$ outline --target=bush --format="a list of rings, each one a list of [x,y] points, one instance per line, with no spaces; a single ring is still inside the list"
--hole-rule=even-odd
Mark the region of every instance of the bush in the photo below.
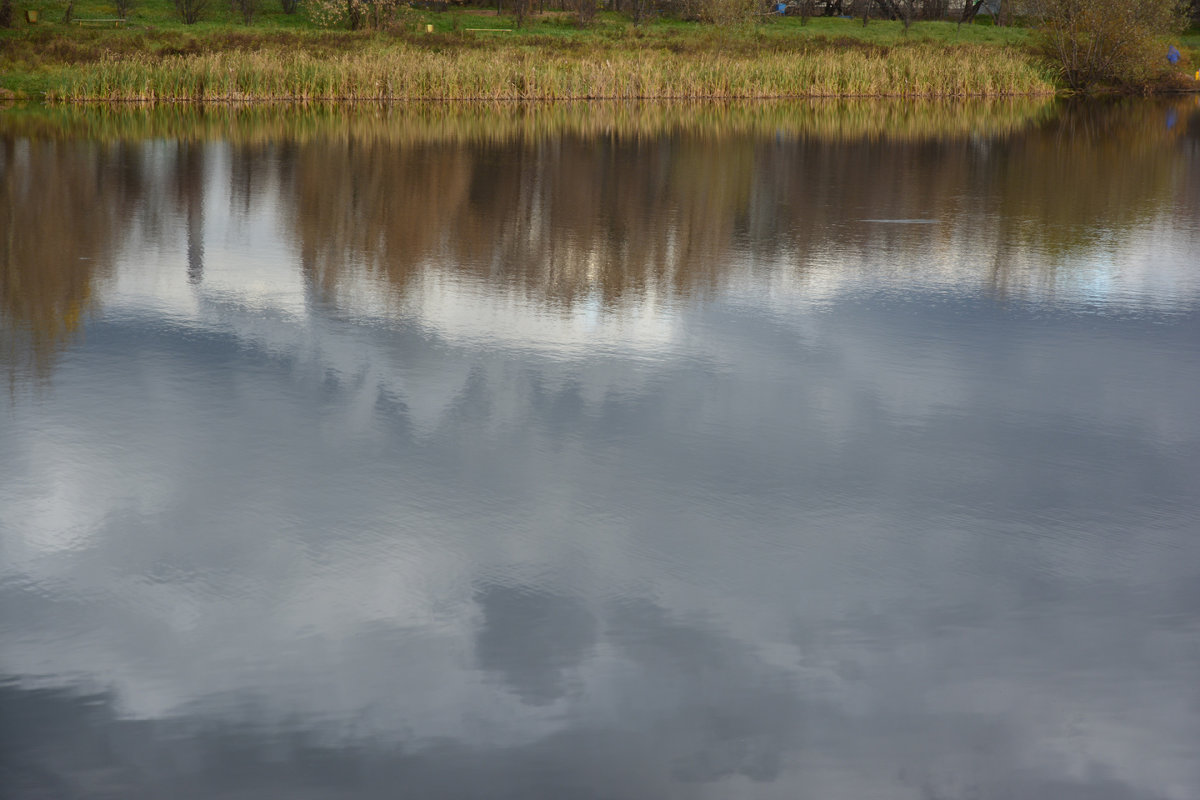
[[[1167,71],[1165,36],[1181,29],[1186,21],[1179,0],[1034,0],[1032,6],[1038,23],[1040,43],[1045,53],[1060,71],[1067,85],[1076,89],[1101,86],[1114,86],[1124,88],[1145,88]]]

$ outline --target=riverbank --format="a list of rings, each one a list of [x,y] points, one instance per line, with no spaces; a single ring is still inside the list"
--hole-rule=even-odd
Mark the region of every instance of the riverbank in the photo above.
[[[214,20],[187,27],[173,21],[160,4],[146,3],[125,27],[108,29],[45,22],[0,32],[0,88],[6,95],[56,102],[163,102],[495,100],[664,99],[749,99],[819,97],[987,97],[1047,95],[1063,90],[1051,68],[1036,54],[1026,29],[920,21],[907,30],[896,22],[813,19],[807,25],[789,17],[733,29],[665,20],[637,27],[616,14],[605,14],[583,30],[564,14],[546,14],[527,19],[519,30],[512,19],[489,12],[412,13],[386,31],[364,32],[318,29],[299,14],[265,14],[252,26]]]
[[[560,17],[528,21],[523,30],[501,30],[512,23],[502,16],[429,15],[435,31],[426,34],[423,20],[385,32],[358,32],[263,26],[208,26],[197,31],[148,26],[101,30],[55,25],[28,26],[0,37],[0,85],[16,95],[51,101],[359,101],[363,100],[722,99],[853,96],[945,97],[1049,94],[1057,90],[1051,73],[1022,43],[1024,31],[980,28],[957,33],[949,23],[921,23],[904,35],[898,23],[874,22],[866,28],[846,20],[814,20],[811,25],[775,24],[732,30],[675,22],[637,28],[614,16],[582,31]]]

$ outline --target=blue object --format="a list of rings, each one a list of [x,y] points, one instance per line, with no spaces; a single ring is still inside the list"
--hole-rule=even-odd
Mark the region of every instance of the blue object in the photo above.
[[[1174,65],[1178,63],[1181,56],[1179,50],[1174,45],[1170,45],[1167,52],[1167,59],[1170,64]]]
[[[786,10],[787,8],[786,4],[781,2],[777,4],[776,9],[779,14],[782,15],[786,14]]]

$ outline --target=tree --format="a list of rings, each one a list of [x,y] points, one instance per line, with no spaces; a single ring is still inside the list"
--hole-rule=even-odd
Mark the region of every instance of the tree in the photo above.
[[[959,21],[960,26],[964,23],[972,23],[984,5],[986,0],[964,0]]]
[[[1125,88],[1144,88],[1166,71],[1164,37],[1181,29],[1185,23],[1184,11],[1177,0],[1032,0],[1031,6],[1038,23],[1038,32],[1042,48],[1059,70],[1065,82],[1071,87],[1117,86]]]

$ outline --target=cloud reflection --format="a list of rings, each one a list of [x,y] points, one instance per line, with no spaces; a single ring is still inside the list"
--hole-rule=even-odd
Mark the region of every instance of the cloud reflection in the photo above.
[[[989,140],[847,142],[734,136],[711,145],[687,130],[651,141],[542,138],[509,146],[304,139],[276,144],[199,143],[193,153],[147,144],[135,170],[134,233],[98,237],[116,265],[83,281],[108,292],[83,337],[54,339],[55,386],[41,398],[13,398],[0,431],[0,673],[0,779],[13,796],[496,797],[1194,798],[1198,786],[1198,591],[1195,319],[1186,119],[1164,134],[1150,106],[1073,108],[1038,128]],[[1080,204],[1019,206],[1027,177],[1052,167],[1087,188]],[[6,284],[6,321],[57,317],[65,291],[19,294]],[[1160,261],[1127,257],[1156,231],[1163,231]],[[864,227],[860,219],[926,217],[940,225]],[[1083,155],[1062,157],[1051,145],[1070,133]],[[1115,139],[1130,155],[1095,167]]]

